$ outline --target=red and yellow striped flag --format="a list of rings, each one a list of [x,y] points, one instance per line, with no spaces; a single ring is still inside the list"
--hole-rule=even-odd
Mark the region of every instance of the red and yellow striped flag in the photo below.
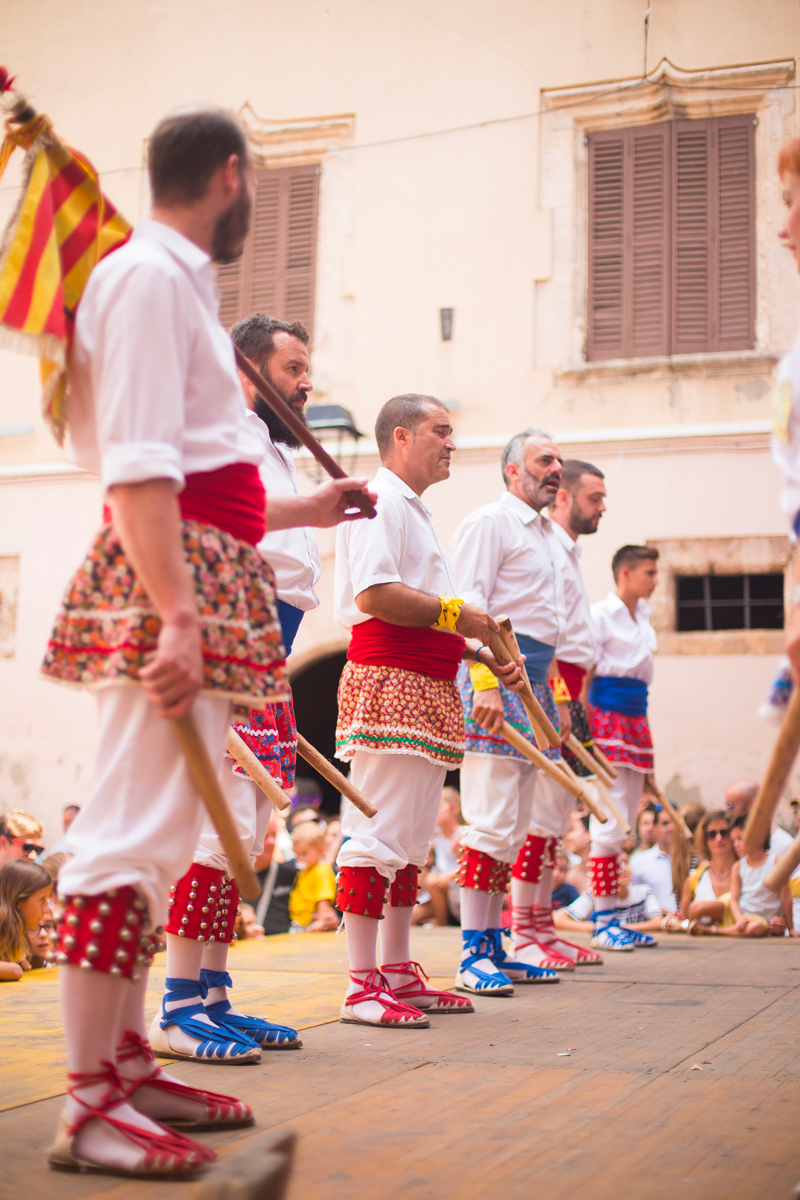
[[[13,120],[6,121],[6,134],[0,149],[0,176],[17,145],[27,150],[22,197],[7,227],[0,251],[0,343],[40,357],[44,412],[59,443],[63,441],[67,418],[66,405],[69,364],[76,310],[91,271],[102,257],[128,240],[132,228],[102,193],[97,173],[86,158],[57,138],[47,117],[37,114],[17,125]]]

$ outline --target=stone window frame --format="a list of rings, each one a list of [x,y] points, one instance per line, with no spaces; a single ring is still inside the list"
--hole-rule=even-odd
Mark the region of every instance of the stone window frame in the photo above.
[[[649,539],[646,544],[659,550],[659,583],[651,601],[651,622],[658,636],[659,654],[663,656],[702,655],[780,654],[784,649],[785,630],[729,630],[678,632],[676,628],[676,576],[729,575],[783,573],[785,612],[789,611],[793,579],[791,570],[792,548],[787,537],[780,535],[749,535],[740,537],[708,538]]]
[[[787,326],[780,318],[780,290],[775,281],[784,264],[775,256],[778,209],[774,199],[776,155],[781,143],[795,133],[795,92],[779,90],[795,79],[795,60],[692,71],[680,70],[665,58],[647,79],[543,90],[540,129],[540,207],[536,218],[539,234],[551,243],[552,252],[536,264],[536,366],[554,370],[556,379],[566,382],[623,379],[632,374],[658,376],[707,372],[764,374],[778,358],[774,346],[785,341]],[[756,114],[756,282],[755,349],[746,350],[586,362],[588,275],[588,134],[594,131],[750,112]],[[568,328],[568,349],[562,339],[553,361],[552,322]]]

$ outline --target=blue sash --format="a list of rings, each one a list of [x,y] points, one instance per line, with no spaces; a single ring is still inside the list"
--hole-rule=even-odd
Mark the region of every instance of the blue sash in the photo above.
[[[632,717],[643,717],[647,715],[648,697],[648,685],[639,679],[609,676],[595,676],[592,681],[589,693],[589,703],[598,708]]]
[[[548,669],[554,657],[555,647],[543,643],[527,635],[517,633],[517,639],[520,650],[526,661],[526,669],[531,683],[547,683]]]
[[[287,658],[291,652],[293,643],[305,612],[278,598],[277,602],[278,614]]]

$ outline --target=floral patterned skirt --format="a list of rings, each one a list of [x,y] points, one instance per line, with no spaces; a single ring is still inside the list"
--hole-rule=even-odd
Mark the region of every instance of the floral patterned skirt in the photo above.
[[[359,664],[348,661],[342,674],[338,694],[339,712],[336,733],[336,756],[348,762],[359,749],[377,753],[416,755],[453,769],[461,765],[464,749],[464,727],[461,703],[453,681],[434,679],[416,672],[394,667]]]
[[[193,579],[200,621],[204,666],[203,693],[223,696],[253,709],[288,698],[284,650],[277,612],[273,572],[252,546],[212,526],[184,519],[182,529],[186,563]],[[135,573],[111,524],[101,528],[88,554],[68,586],[49,641],[42,672],[47,677],[61,683],[91,689],[114,684],[138,682],[140,672],[156,651],[162,621]]]
[[[459,667],[457,682],[463,706],[467,752],[514,758],[521,761],[528,761],[500,735],[492,735],[471,717],[474,693],[467,663],[462,662]],[[519,694],[500,685],[501,696],[506,720],[536,746],[532,729]],[[551,686],[546,683],[532,683],[531,687],[554,727],[559,730],[559,719]],[[549,747],[544,752],[551,761],[561,761],[560,747]]]
[[[284,790],[292,789],[295,778],[297,743],[297,731],[292,698],[287,701],[270,705],[262,711],[251,711],[243,722],[238,719],[238,714],[234,715],[234,728],[250,749]],[[247,772],[235,762],[233,768],[235,774],[247,778]]]
[[[653,771],[654,761],[652,737],[647,717],[634,717],[588,705],[588,712],[591,730],[594,741],[610,761],[644,773]]]
[[[593,742],[586,710],[579,700],[573,698],[568,702],[572,725],[572,732],[577,739],[590,753],[593,748]],[[562,748],[563,757],[575,774],[581,777],[588,777],[591,773],[589,769],[567,749]]]

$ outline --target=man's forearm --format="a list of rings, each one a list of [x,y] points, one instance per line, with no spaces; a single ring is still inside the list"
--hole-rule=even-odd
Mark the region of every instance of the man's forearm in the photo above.
[[[439,618],[441,607],[439,597],[413,589],[401,583],[388,583],[375,585],[359,593],[356,598],[356,605],[362,613],[398,626],[411,627],[431,626]]]
[[[174,483],[166,479],[157,479],[135,484],[115,485],[108,492],[114,527],[129,560],[163,622],[177,625],[197,623],[197,610],[193,584],[184,558],[180,511]]]

